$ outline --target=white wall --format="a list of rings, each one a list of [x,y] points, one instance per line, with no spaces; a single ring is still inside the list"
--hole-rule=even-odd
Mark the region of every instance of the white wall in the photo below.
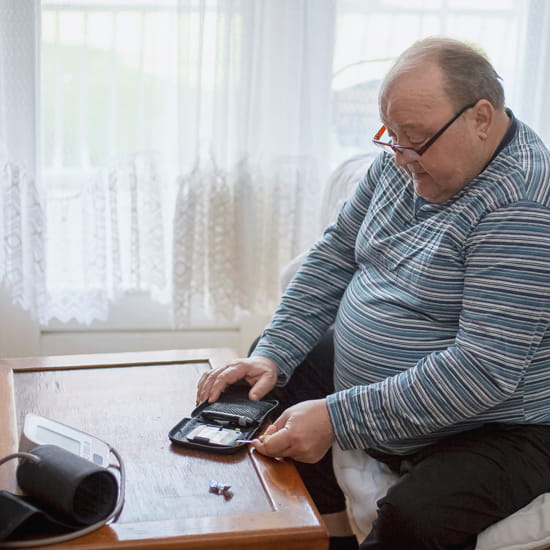
[[[157,305],[144,296],[129,296],[112,308],[112,313],[108,321],[95,323],[89,326],[70,323],[65,324],[53,322],[46,327],[41,327],[20,307],[12,304],[9,294],[4,288],[0,287],[0,357],[9,357],[138,351],[150,350],[228,347],[236,350],[239,355],[245,355],[251,343],[269,321],[269,313],[262,317],[249,317],[242,319],[238,325],[192,327],[178,330],[171,329],[169,306]]]
[[[11,356],[17,356],[38,355],[40,348],[40,328],[22,308],[13,304],[10,295],[4,286],[0,284],[0,356],[4,357]]]

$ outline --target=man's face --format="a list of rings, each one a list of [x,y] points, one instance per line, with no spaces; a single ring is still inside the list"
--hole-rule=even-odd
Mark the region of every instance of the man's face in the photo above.
[[[470,109],[456,119],[430,147],[420,156],[413,151],[406,150],[396,153],[396,162],[411,175],[416,193],[429,202],[438,203],[448,200],[464,187],[479,172],[480,158],[479,142],[476,133],[474,109]],[[382,98],[381,107],[382,119],[393,142],[403,146],[411,147],[418,150],[457,114],[457,107],[452,104],[443,89],[443,76],[440,68],[433,64],[425,64],[414,71],[400,76],[390,86]]]

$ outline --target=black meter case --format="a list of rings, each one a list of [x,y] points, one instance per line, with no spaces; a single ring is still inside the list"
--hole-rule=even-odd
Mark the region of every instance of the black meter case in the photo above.
[[[262,400],[256,401],[248,399],[242,392],[229,392],[225,391],[220,397],[218,401],[212,403],[204,402],[197,406],[192,412],[190,418],[184,418],[169,431],[169,438],[174,445],[222,454],[231,454],[248,445],[240,440],[252,440],[257,434],[270,412],[277,408],[278,402],[274,400]]]

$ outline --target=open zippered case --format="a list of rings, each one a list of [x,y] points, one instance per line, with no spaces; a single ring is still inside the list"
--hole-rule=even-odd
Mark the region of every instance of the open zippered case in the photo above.
[[[244,448],[247,444],[240,441],[252,439],[256,436],[270,412],[277,408],[278,402],[274,400],[264,400],[254,401],[247,398],[245,392],[223,392],[219,399],[212,403],[204,402],[198,405],[192,412],[190,418],[184,418],[169,431],[169,438],[174,445],[217,453],[229,454]]]

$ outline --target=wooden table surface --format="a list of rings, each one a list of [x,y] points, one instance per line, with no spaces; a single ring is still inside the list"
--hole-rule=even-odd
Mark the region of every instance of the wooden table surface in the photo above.
[[[188,416],[195,405],[195,391],[198,378],[206,370],[222,364],[236,355],[231,349],[203,349],[153,352],[81,355],[10,359],[0,360],[0,457],[16,451],[24,416],[28,411],[48,417],[94,435],[112,445],[123,457],[127,471],[126,502],[119,521],[94,533],[64,544],[44,547],[49,549],[66,548],[85,550],[130,549],[234,549],[321,550],[329,547],[326,531],[292,463],[285,460],[273,460],[249,450],[225,456],[179,449],[171,445],[167,433],[180,419]],[[0,468],[0,488],[16,492],[15,475],[16,462],[11,461]],[[211,478],[231,484],[234,495],[229,501],[208,491]]]

